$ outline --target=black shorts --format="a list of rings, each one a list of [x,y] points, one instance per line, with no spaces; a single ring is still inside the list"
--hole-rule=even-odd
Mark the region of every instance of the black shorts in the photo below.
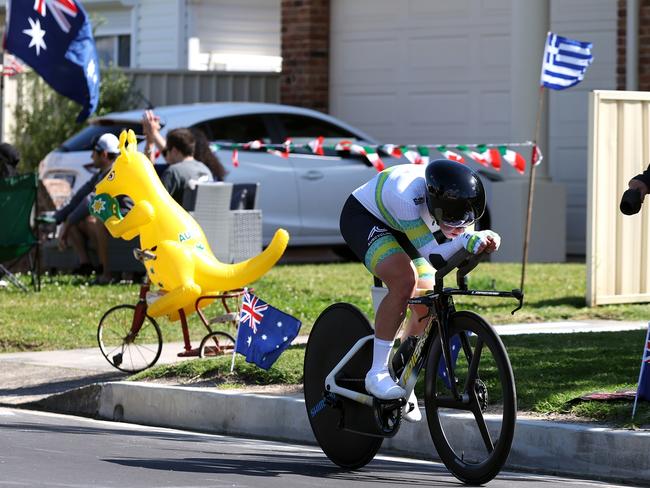
[[[389,227],[370,212],[351,194],[343,207],[340,218],[340,231],[347,244],[358,258],[362,261],[368,270],[373,273],[379,263],[391,255],[398,253],[406,253],[411,259],[416,267],[419,277],[423,279],[431,279],[434,275],[435,271],[428,261],[422,257],[404,233]]]

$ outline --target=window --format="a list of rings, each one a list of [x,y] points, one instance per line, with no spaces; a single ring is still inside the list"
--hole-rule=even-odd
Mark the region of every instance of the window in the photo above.
[[[359,139],[356,135],[343,128],[329,122],[308,116],[293,114],[275,114],[283,126],[286,137],[297,138],[315,138],[321,136],[325,138],[348,139]]]
[[[95,42],[98,56],[101,65],[108,66],[110,65],[122,67],[130,67],[130,55],[131,35],[114,35],[112,36],[99,36],[95,38]]]
[[[271,134],[269,133],[265,119],[259,115],[244,115],[240,116],[226,117],[207,121],[197,125],[198,128],[202,130],[210,140],[244,143],[256,140],[260,140],[266,143],[272,142]]]
[[[343,140],[353,141],[360,140],[360,137],[345,129],[332,123],[309,116],[294,114],[275,114],[282,127],[284,139],[291,138],[294,143],[299,146],[293,152],[304,154],[312,154],[311,150],[305,147],[299,147],[320,136],[322,136],[325,140],[323,145],[331,147],[324,150],[324,155],[329,156],[335,156],[340,155],[331,146]]]

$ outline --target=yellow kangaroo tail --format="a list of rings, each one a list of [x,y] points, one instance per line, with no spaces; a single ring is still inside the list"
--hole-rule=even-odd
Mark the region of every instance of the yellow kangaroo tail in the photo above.
[[[242,262],[231,264],[218,263],[210,274],[210,289],[225,291],[244,287],[257,280],[273,267],[283,254],[288,244],[289,239],[289,235],[287,231],[283,229],[278,229],[268,247],[260,254]]]

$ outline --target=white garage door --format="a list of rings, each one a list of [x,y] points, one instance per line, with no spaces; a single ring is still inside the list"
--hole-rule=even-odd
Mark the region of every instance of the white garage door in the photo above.
[[[481,6],[488,2],[458,1],[333,0],[331,6],[331,44],[330,113],[365,130],[382,141],[400,143],[429,143],[486,140],[503,140],[509,133],[509,42],[510,0],[491,0],[489,10]]]
[[[510,140],[511,89],[510,60],[511,1],[507,0],[476,1],[380,0],[331,0],[331,27],[330,112],[385,142],[414,143],[500,142]],[[551,29],[563,35],[594,42],[595,62],[582,85],[550,98],[549,129],[549,145],[545,162],[554,181],[567,184],[567,252],[574,254],[585,254],[587,130],[587,90],[615,88],[616,2],[609,0],[552,0],[551,5]],[[541,63],[541,58],[530,62]]]

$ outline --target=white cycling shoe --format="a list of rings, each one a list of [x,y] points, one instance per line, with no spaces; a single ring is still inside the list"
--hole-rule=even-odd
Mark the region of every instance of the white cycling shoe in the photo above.
[[[407,401],[407,404],[403,408],[403,420],[410,422],[417,422],[421,420],[422,416],[415,393],[412,391]]]
[[[369,371],[365,378],[365,387],[368,393],[377,398],[384,400],[391,400],[405,397],[406,393],[404,389],[395,383],[389,372],[386,370],[384,371]]]

